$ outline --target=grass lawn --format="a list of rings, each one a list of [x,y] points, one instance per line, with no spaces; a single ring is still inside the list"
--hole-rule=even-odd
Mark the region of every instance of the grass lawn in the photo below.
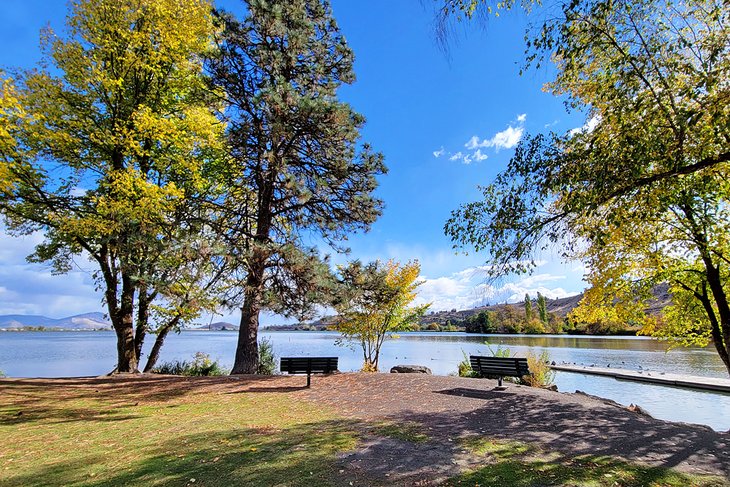
[[[365,441],[382,438],[419,445],[439,441],[428,436],[418,424],[385,422],[365,423],[341,417],[338,412],[295,397],[295,388],[253,388],[243,393],[234,381],[199,378],[165,379],[158,381],[105,381],[98,383],[79,381],[0,381],[0,486],[67,485],[115,486],[120,485],[309,485],[355,485],[390,484],[390,480],[357,476],[347,469],[345,453],[354,451]],[[483,437],[465,438],[461,446],[481,463],[447,482],[453,485],[595,485],[599,486],[650,485],[725,485],[718,479],[688,477],[673,471],[633,466],[603,458],[570,459],[535,451],[527,445],[498,442]]]

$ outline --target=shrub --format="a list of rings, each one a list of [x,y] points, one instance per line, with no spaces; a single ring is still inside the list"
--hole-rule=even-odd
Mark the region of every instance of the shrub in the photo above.
[[[513,355],[509,348],[502,348],[502,346],[500,343],[494,351],[489,342],[485,341],[484,343],[488,348],[493,357],[508,358]]]
[[[276,357],[273,350],[273,346],[270,340],[264,337],[259,343],[258,351],[259,357],[259,363],[257,371],[257,374],[264,375],[273,375],[276,370]]]
[[[463,357],[464,357],[462,361],[458,365],[458,375],[461,377],[479,377],[479,374],[471,368],[471,367],[468,355],[462,350]]]
[[[545,388],[550,386],[554,383],[555,371],[549,367],[550,357],[548,351],[542,351],[539,356],[530,351],[527,354],[527,358],[530,374],[522,377],[520,383],[533,387]]]
[[[365,363],[364,361],[362,368],[361,367],[361,372],[371,373],[372,372],[378,372],[377,366],[371,363],[366,361]]]
[[[213,361],[208,354],[201,352],[197,352],[192,362],[182,361],[165,362],[152,370],[153,373],[173,375],[190,376],[215,376],[226,375],[227,371],[223,369],[217,361]]]

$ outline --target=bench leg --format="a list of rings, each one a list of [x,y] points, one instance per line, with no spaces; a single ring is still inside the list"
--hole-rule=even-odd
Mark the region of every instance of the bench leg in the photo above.
[[[498,387],[502,387],[502,382],[503,378],[501,377],[502,376],[498,377]]]
[[[311,384],[311,377],[310,372],[307,372],[307,388],[309,388]]]

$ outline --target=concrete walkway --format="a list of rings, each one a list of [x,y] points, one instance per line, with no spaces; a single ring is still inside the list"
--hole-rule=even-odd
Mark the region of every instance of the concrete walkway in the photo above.
[[[714,391],[730,393],[730,379],[695,376],[665,373],[653,371],[640,371],[621,369],[567,365],[555,365],[550,367],[554,370],[586,374],[612,377],[618,379],[659,384],[662,385],[694,389]]]

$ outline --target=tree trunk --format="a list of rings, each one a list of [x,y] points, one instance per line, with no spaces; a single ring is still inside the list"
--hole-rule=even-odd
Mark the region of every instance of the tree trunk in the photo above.
[[[260,289],[247,289],[245,293],[244,303],[241,310],[241,317],[239,333],[234,365],[231,374],[255,374],[258,369],[258,346],[257,337],[259,321],[260,304]]]
[[[142,350],[147,331],[148,329],[150,297],[147,293],[147,288],[144,284],[139,287],[138,303],[137,324],[135,332],[135,352],[138,364],[141,363]]]
[[[118,361],[116,371],[122,373],[131,373],[138,372],[138,363],[135,348],[135,343],[133,319],[135,287],[129,277],[123,275],[122,280],[122,293],[119,312],[114,325],[117,336]]]
[[[251,268],[247,277],[244,292],[244,301],[241,311],[241,319],[234,365],[231,374],[257,374],[259,360],[257,336],[259,323],[259,314],[261,310],[261,304],[265,267],[265,258],[262,252],[258,250],[252,260],[255,264]]]
[[[159,359],[160,351],[169,332],[169,331],[173,329],[179,321],[179,317],[176,317],[164,326],[158,331],[156,339],[151,350],[146,364],[144,368],[145,373],[151,372]]]

